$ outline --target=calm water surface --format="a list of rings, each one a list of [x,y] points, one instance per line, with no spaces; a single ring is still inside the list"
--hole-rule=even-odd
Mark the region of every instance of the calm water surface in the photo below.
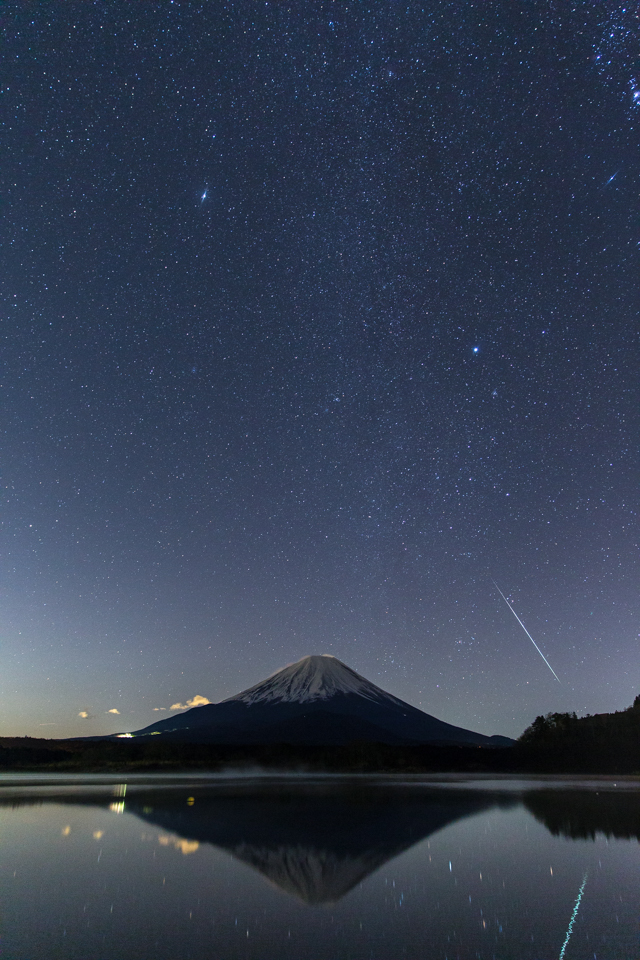
[[[129,779],[125,784],[98,778],[80,780],[0,777],[1,859],[0,957],[4,960],[140,960],[242,959],[253,960],[397,960],[402,957],[483,960],[620,960],[640,957],[638,922],[640,914],[640,784],[626,781],[406,781],[323,778]]]

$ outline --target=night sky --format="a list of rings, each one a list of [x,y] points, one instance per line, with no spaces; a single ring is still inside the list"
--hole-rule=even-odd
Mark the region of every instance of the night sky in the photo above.
[[[334,654],[378,685],[447,721],[490,734],[518,735],[536,715],[555,709],[591,713],[625,708],[640,690],[638,512],[640,245],[640,18],[635,4],[598,0],[259,2],[45,2],[4,1],[0,14],[5,41],[2,99],[2,290],[0,732],[5,735],[74,736],[137,729],[197,696],[220,701],[309,652]],[[496,580],[560,679],[551,673],[493,585]]]

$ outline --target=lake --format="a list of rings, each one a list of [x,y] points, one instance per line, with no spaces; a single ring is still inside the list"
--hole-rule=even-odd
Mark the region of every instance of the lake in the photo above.
[[[308,960],[459,960],[620,960],[639,957],[640,877],[640,782],[631,780],[553,778],[517,779],[263,776],[82,778],[3,775],[0,780],[1,862],[0,956],[5,960],[213,960]]]

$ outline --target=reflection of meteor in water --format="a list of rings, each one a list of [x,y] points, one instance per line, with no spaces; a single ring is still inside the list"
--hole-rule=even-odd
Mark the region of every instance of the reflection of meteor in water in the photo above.
[[[559,960],[563,960],[566,948],[569,942],[572,932],[573,927],[579,908],[587,880],[587,873],[585,873],[574,907],[565,939],[559,956]]]
[[[533,644],[535,648],[542,658],[558,682],[560,682],[559,678],[542,652],[525,626],[504,594],[500,589],[495,581],[493,581],[494,585],[517,620],[522,627],[526,634]]]

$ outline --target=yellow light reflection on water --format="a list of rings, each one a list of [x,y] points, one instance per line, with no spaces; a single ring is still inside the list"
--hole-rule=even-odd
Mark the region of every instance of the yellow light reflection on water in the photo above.
[[[198,841],[192,841],[173,836],[161,835],[158,838],[159,844],[166,847],[172,846],[181,851],[183,855],[187,855],[193,853],[198,850],[200,845]]]

